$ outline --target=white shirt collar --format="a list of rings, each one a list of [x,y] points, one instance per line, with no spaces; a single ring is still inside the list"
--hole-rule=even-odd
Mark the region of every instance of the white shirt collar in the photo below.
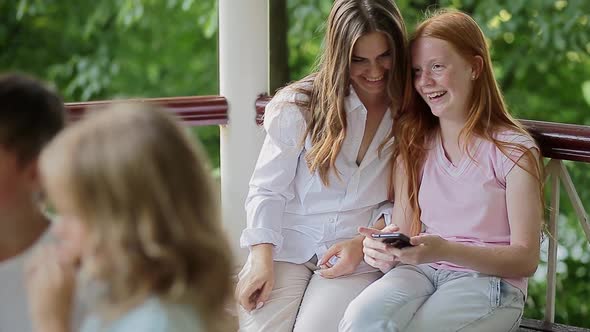
[[[357,94],[352,85],[350,85],[349,90],[349,95],[345,97],[345,110],[348,114],[349,113],[357,109],[362,106],[364,109],[364,106]]]

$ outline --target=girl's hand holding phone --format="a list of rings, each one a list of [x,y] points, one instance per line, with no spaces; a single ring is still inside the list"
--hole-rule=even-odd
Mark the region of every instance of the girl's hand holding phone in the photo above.
[[[390,250],[397,256],[399,261],[403,263],[416,265],[430,263],[439,261],[448,260],[446,253],[447,245],[449,242],[437,235],[422,234],[424,235],[413,236],[410,240],[412,247],[407,247],[403,249],[393,248]]]
[[[365,236],[363,243],[363,247],[364,259],[367,264],[380,270],[385,273],[392,269],[398,262],[394,254],[391,249],[394,249],[380,240],[372,238],[374,234],[390,233],[399,231],[399,227],[393,224],[391,224],[380,230],[364,227],[359,227],[359,233]]]

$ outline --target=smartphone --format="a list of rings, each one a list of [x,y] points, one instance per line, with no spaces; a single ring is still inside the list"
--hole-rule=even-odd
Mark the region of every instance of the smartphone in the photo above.
[[[399,249],[414,246],[410,242],[410,238],[402,233],[383,233],[381,234],[372,234],[372,238],[377,239],[382,239],[382,242]]]

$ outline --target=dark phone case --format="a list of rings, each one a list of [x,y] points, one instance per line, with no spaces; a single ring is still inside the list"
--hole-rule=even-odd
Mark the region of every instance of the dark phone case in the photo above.
[[[378,237],[373,237],[379,239],[380,239],[385,243],[389,245],[399,249],[412,246],[410,242],[410,238],[403,234],[399,233],[394,233],[390,234],[379,234]]]

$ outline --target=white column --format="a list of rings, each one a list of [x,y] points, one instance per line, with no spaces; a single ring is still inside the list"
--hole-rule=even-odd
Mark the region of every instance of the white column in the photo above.
[[[220,161],[221,171],[221,190],[223,225],[227,233],[238,264],[244,263],[248,250],[239,249],[239,237],[245,225],[246,219],[244,208],[244,202],[248,188],[248,182],[254,167],[264,135],[255,123],[255,100],[259,94],[267,91],[269,82],[268,64],[269,60],[268,39],[268,15],[267,0],[219,0],[219,55],[220,77],[220,94],[227,98],[229,106],[229,124],[221,127],[220,135],[221,143]]]

